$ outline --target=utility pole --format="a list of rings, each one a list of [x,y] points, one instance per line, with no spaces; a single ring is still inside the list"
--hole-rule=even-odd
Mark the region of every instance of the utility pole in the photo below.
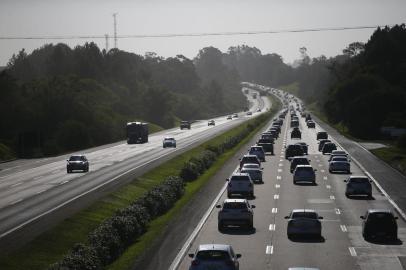
[[[105,48],[106,52],[108,52],[109,46],[109,35],[107,34],[105,34]]]
[[[118,13],[113,13],[114,23],[114,47],[117,48],[117,21],[116,17]]]

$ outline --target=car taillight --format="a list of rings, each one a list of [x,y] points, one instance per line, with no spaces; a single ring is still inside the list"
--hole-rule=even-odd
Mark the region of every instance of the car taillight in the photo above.
[[[192,263],[193,266],[195,266],[199,265],[200,262],[197,260],[193,260]]]

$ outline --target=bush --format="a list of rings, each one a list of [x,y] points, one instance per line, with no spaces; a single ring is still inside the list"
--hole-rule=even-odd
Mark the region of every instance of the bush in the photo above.
[[[399,148],[406,149],[406,134],[404,134],[400,136],[397,141],[397,145]]]
[[[66,270],[70,269],[81,270],[88,270],[101,269],[102,265],[96,252],[94,249],[86,245],[80,243],[75,245],[70,253],[63,258],[60,262],[54,264],[49,267],[50,270]]]

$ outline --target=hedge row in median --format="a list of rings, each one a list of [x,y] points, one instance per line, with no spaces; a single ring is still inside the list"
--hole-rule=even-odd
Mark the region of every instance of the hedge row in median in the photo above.
[[[185,183],[195,180],[208,169],[209,169],[216,160],[218,156],[235,146],[259,125],[269,117],[269,114],[264,114],[254,119],[247,127],[237,134],[227,138],[221,143],[214,145],[208,145],[205,150],[198,155],[189,159],[183,166],[178,176],[173,176],[166,178],[164,182],[146,193],[143,197],[137,200],[129,206],[116,212],[113,216],[107,219],[96,228],[93,232],[89,234],[87,243],[76,244],[69,254],[65,256],[62,260],[50,266],[51,270],[62,269],[100,269],[114,262],[123,252],[126,248],[135,242],[147,230],[149,222],[155,218],[167,212],[184,193]]]

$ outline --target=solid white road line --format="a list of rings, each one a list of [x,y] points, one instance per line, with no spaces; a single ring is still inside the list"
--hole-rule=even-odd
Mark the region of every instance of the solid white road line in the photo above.
[[[10,186],[11,187],[15,187],[20,185],[24,182],[19,182],[17,183],[16,183]]]
[[[36,194],[40,194],[48,190],[46,189],[42,189],[44,190],[41,190],[35,193]]]
[[[272,245],[268,245],[266,248],[266,254],[268,255],[273,254],[273,246]]]
[[[10,203],[9,202],[9,206],[16,204],[24,200],[22,199],[23,198],[19,199]]]
[[[342,231],[343,232],[347,232],[347,227],[344,225],[340,225],[340,227]]]
[[[355,257],[356,255],[357,257],[357,254],[354,248],[355,247],[349,247],[349,249],[351,256]]]

